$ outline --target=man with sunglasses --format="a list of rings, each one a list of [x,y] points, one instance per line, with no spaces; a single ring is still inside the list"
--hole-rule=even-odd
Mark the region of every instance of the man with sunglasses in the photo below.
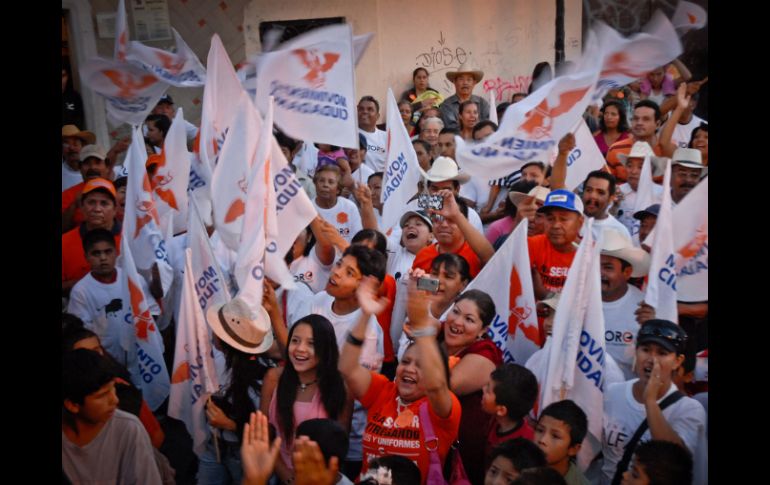
[[[670,321],[653,319],[644,322],[637,335],[635,371],[638,378],[607,386],[604,396],[604,412],[602,450],[604,457],[600,484],[616,483],[613,479],[616,473],[621,474],[628,468],[628,461],[623,459],[625,454],[629,456],[637,444],[651,440],[669,441],[686,447],[694,455],[696,483],[701,483],[697,478],[706,467],[706,415],[702,405],[694,399],[679,394],[672,380],[673,373],[684,363],[687,334],[681,327]],[[646,419],[647,429],[636,442],[631,442],[639,427]]]

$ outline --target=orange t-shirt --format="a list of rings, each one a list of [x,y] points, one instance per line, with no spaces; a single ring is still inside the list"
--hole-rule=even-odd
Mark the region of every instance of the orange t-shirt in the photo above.
[[[412,268],[420,268],[430,273],[432,261],[440,254],[438,251],[438,243],[427,246],[418,252],[413,263]],[[469,265],[471,278],[474,278],[481,270],[481,263],[477,255],[471,248],[466,240],[460,249],[454,253],[465,258]]]
[[[384,355],[383,362],[394,362],[395,358],[390,331],[393,308],[396,296],[396,282],[392,275],[386,274],[377,297],[386,297],[389,302],[385,309],[381,313],[376,316],[377,320],[383,331]]]
[[[396,423],[398,416],[397,385],[381,375],[371,371],[372,380],[368,390],[360,400],[361,404],[368,410],[366,426],[362,437],[363,455],[362,473],[367,472],[369,460],[386,455],[400,455],[412,460],[420,470],[423,484],[426,483],[430,459],[429,452],[426,448],[424,432],[420,424],[420,405],[428,399],[424,397],[410,404],[403,410],[402,415],[407,409],[413,414],[409,423]],[[439,418],[428,405],[428,411],[435,435],[438,440],[438,452],[443,465],[451,445],[457,438],[461,415],[461,406],[456,396],[452,393],[452,407],[449,417]]]
[[[618,157],[619,154],[628,155],[635,141],[634,136],[630,136],[627,138],[616,142],[611,145],[606,156],[606,160],[612,173],[616,177],[618,185],[619,184],[627,181],[627,170]],[[662,148],[659,142],[653,147],[653,152],[658,156],[662,156]]]
[[[62,282],[69,280],[79,280],[85,276],[90,270],[90,266],[85,258],[85,253],[83,247],[82,236],[86,233],[85,225],[83,224],[67,232],[62,235]],[[116,249],[117,253],[120,254],[121,228],[119,221],[115,221],[112,232],[115,237]]]
[[[73,204],[77,201],[86,182],[81,182],[81,183],[67,189],[61,193],[62,201],[62,214]],[[84,217],[80,208],[76,208],[72,221],[74,225],[79,225],[84,221]]]
[[[565,283],[568,271],[576,254],[576,250],[570,253],[562,253],[557,251],[550,242],[545,234],[528,237],[528,246],[531,266],[537,270],[540,274],[544,287],[550,291],[559,292],[561,291]]]

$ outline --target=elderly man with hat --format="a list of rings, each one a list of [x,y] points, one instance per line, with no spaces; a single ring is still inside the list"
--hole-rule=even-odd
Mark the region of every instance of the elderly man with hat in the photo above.
[[[82,183],[83,179],[81,175],[79,166],[81,158],[80,151],[84,146],[96,143],[96,136],[91,131],[81,131],[76,125],[63,125],[62,130],[62,192],[71,187]]]
[[[628,154],[618,154],[618,158],[627,171],[627,181],[619,185],[616,196],[617,203],[617,220],[627,228],[631,235],[636,246],[640,245],[638,236],[640,223],[635,217],[635,212],[637,208],[638,193],[643,164],[646,157],[649,157],[653,167],[659,167],[665,159],[655,155],[648,142],[636,141]],[[652,195],[655,200],[660,200],[662,193],[662,185],[652,184]],[[663,175],[655,170],[654,175]]]
[[[650,262],[650,255],[642,249],[633,247],[629,241],[613,230],[604,230],[600,261],[600,275],[603,312],[605,324],[605,338],[607,351],[621,367],[626,379],[634,378],[633,363],[635,348],[635,337],[639,328],[636,312],[644,298],[644,293],[628,283],[630,278],[639,278],[645,276],[649,270]]]
[[[173,100],[171,96],[165,93],[159,100],[155,107],[150,114],[156,114],[165,115],[169,120],[173,121],[175,117],[176,113]],[[198,133],[198,128],[193,124],[186,120],[185,121],[185,125],[186,137],[189,142],[194,140]]]
[[[62,192],[62,232],[66,232],[83,221],[83,217],[79,202],[82,191],[86,182],[91,179],[98,178],[109,179],[112,169],[111,163],[107,157],[104,149],[98,145],[90,144],[82,148],[79,152],[80,159],[79,164],[79,170],[81,177],[81,182],[67,189]]]
[[[482,98],[472,94],[475,85],[479,83],[484,76],[484,72],[472,66],[467,62],[460,65],[456,71],[449,71],[446,75],[447,79],[455,85],[455,94],[444,100],[440,107],[440,111],[446,128],[457,130],[459,129],[458,116],[460,104],[465,101],[472,100],[478,104],[479,108],[479,121],[483,121],[489,119],[489,112],[490,108],[488,102]]]
[[[84,220],[81,224],[62,235],[62,291],[68,293],[72,286],[90,271],[90,267],[85,258],[82,241],[83,236],[89,231],[98,228],[102,228],[111,232],[115,237],[116,246],[119,252],[121,233],[121,224],[115,218],[117,202],[117,195],[112,182],[104,178],[93,178],[84,183],[80,197]]]
[[[706,167],[702,162],[702,156],[700,150],[689,148],[679,148],[674,152],[671,162],[671,188],[672,208],[676,206],[700,181],[705,173]]]

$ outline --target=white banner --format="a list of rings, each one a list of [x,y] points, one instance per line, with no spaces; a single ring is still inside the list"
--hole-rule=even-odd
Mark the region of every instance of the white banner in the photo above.
[[[575,147],[568,156],[567,161],[567,174],[565,183],[567,188],[571,191],[576,189],[579,185],[583,183],[590,172],[601,169],[605,164],[605,160],[594,139],[592,134],[585,121],[581,118],[575,128],[571,130],[575,137],[576,142]],[[551,154],[551,159],[550,163],[552,166],[558,154],[557,147]]]
[[[355,84],[351,27],[347,24],[339,24],[312,30],[285,43],[278,49],[264,54],[258,59],[256,103],[261,113],[266,113],[269,95],[275,97],[275,124],[289,136],[309,143],[316,142],[346,147],[358,147],[357,114],[355,96]]]
[[[184,41],[181,36],[176,30],[172,29],[176,45],[176,52],[171,52],[148,46],[136,41],[130,42],[126,60],[146,71],[153,74],[159,79],[171,85],[179,87],[199,87],[205,84],[206,72],[199,59]]]
[[[196,281],[205,276],[194,272],[192,264],[191,249],[185,249],[185,267],[180,309],[180,317],[177,329],[173,370],[171,377],[168,416],[183,421],[187,430],[193,438],[193,450],[199,458],[203,453],[210,433],[205,413],[205,405],[209,395],[218,391],[218,380],[214,364],[211,341],[203,312],[198,302]]]
[[[682,52],[682,46],[677,34],[668,18],[657,9],[653,14],[650,21],[644,26],[641,32],[627,38],[599,20],[591,27],[596,33],[603,51],[602,55],[603,59],[600,76],[593,96],[594,100],[601,99],[609,89],[623,86],[635,80],[645,77],[648,72],[677,58]]]
[[[173,272],[167,253],[165,235],[160,228],[160,221],[155,204],[149,179],[145,166],[147,156],[143,138],[140,128],[134,127],[132,135],[132,140],[127,152],[124,163],[128,171],[122,237],[130,246],[137,269],[145,275],[146,279],[150,282],[149,273],[157,262],[164,294],[168,291],[173,279]]]
[[[408,203],[418,190],[417,186],[420,179],[417,157],[409,136],[401,119],[397,103],[393,94],[392,89],[388,88],[387,101],[387,133],[386,166],[382,184],[381,199],[383,206],[381,226],[382,230],[398,225]]]
[[[188,246],[191,250],[192,266],[196,284],[195,288],[198,301],[204,315],[209,307],[215,305],[222,305],[230,300],[231,290],[230,275],[226,268],[223,268],[216,256],[211,245],[210,239],[205,228],[195,200],[190,199],[190,214],[188,240]]]
[[[584,237],[577,251],[561,294],[553,325],[551,342],[548,346],[547,373],[541,387],[540,411],[551,403],[567,399],[573,400],[586,413],[588,420],[588,435],[578,456],[578,464],[584,471],[598,450],[602,435],[603,401],[606,356],[605,339],[605,329],[601,296],[600,261],[601,239],[594,240],[592,228],[594,218],[589,218],[584,226]]]
[[[677,272],[676,288],[678,301],[699,302],[708,300],[708,177],[705,177],[673,210],[673,243],[676,250],[675,261]]]
[[[178,108],[177,112],[165,139],[162,152],[159,157],[156,171],[151,180],[152,191],[158,214],[162,226],[165,219],[172,224],[173,230],[172,234],[177,234],[185,231],[187,227],[188,213],[188,188],[190,181],[191,154],[187,150],[185,122],[182,108]],[[167,234],[169,228],[161,227],[161,233]],[[165,216],[170,213],[170,217]]]
[[[476,277],[471,282],[466,289],[478,289],[488,293],[495,303],[496,314],[489,329],[490,337],[503,352],[504,362],[516,362],[523,365],[535,351],[539,350],[539,333],[531,273],[527,239],[528,225],[525,221],[517,225],[513,232]]]
[[[644,301],[656,309],[656,318],[668,320],[678,324],[677,301],[677,279],[674,252],[673,227],[670,184],[671,172],[671,164],[667,161],[665,170],[662,201],[654,232],[651,236],[648,236],[644,242],[651,246],[651,263]]]
[[[127,235],[125,233],[121,239],[121,255],[127,290],[124,294],[130,294],[131,313],[134,326],[133,343],[135,350],[137,368],[144,400],[153,411],[157,409],[169,395],[170,381],[163,355],[164,348],[162,338],[151,314],[149,308],[134,261]]]
[[[124,122],[133,125],[141,125],[147,116],[170,85],[160,81],[153,75],[131,64],[121,61],[104,59],[99,57],[85,61],[80,70],[81,80],[87,87],[105,98],[108,118],[112,124],[118,125]]]
[[[124,0],[119,0],[115,21],[115,37],[114,54],[113,56],[114,60],[124,62],[126,58],[128,46],[128,30],[126,18],[126,12],[124,2]]]
[[[456,135],[458,165],[466,172],[483,180],[492,180],[506,176],[520,169],[526,162],[547,160],[549,154],[567,132],[572,130],[589,104],[598,76],[601,55],[595,37],[589,33],[586,49],[577,69],[573,73],[553,79],[523,100],[509,107],[503,116],[499,129],[481,143],[469,144]]]
[[[691,30],[700,29],[706,25],[707,19],[707,12],[700,6],[691,2],[680,0],[672,17],[671,22],[679,35],[683,35]]]

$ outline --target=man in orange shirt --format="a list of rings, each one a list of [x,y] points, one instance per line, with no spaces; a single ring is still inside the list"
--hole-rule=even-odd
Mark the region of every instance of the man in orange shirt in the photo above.
[[[647,99],[639,102],[635,105],[631,122],[631,132],[632,136],[613,144],[609,149],[606,156],[607,162],[613,174],[619,183],[627,182],[627,172],[625,167],[620,161],[618,154],[628,155],[635,141],[646,141],[653,149],[655,156],[663,156],[663,149],[657,136],[656,133],[661,124],[661,112],[658,104],[653,101]]]
[[[116,207],[116,192],[112,182],[103,178],[94,178],[87,181],[84,185],[81,196],[81,204],[85,219],[83,223],[62,235],[62,290],[64,294],[68,294],[73,285],[90,271],[90,264],[86,261],[83,249],[82,238],[85,233],[97,228],[102,228],[111,232],[115,237],[116,248],[120,249],[121,224],[115,219]]]
[[[112,171],[112,164],[103,148],[98,145],[91,144],[84,147],[80,150],[80,156],[79,169],[83,179],[81,183],[77,184],[62,192],[62,230],[65,232],[82,223],[84,219],[80,205],[80,198],[85,182],[91,179],[98,178],[109,179]]]

